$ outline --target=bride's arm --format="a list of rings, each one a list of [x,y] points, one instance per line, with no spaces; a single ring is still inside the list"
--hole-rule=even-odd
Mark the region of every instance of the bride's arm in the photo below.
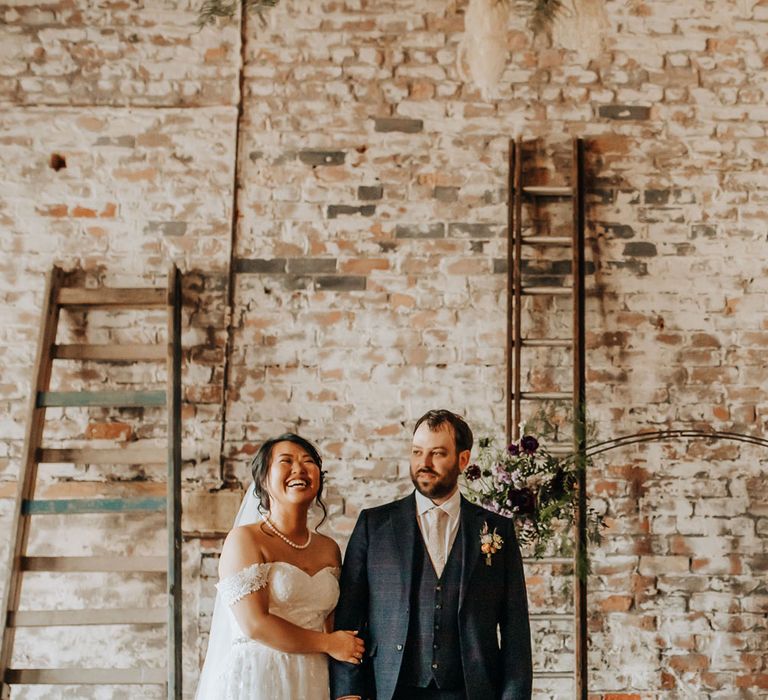
[[[245,595],[231,606],[239,627],[248,637],[280,651],[292,653],[326,653],[338,660],[356,663],[364,649],[363,642],[352,631],[342,631],[329,633],[306,629],[293,624],[282,618],[269,612],[267,587],[263,586]],[[233,576],[256,563],[263,563],[264,559],[251,534],[244,528],[236,528],[230,532],[225,541],[219,565],[220,580]]]

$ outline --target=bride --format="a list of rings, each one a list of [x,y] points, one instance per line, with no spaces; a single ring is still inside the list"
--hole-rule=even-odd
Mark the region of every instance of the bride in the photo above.
[[[233,528],[224,542],[219,565],[219,580],[208,649],[196,696],[200,700],[329,700],[328,657],[351,663],[360,663],[364,652],[363,642],[354,631],[332,631],[332,614],[339,596],[340,547],[330,538],[310,530],[306,519],[314,499],[326,513],[321,498],[323,481],[322,462],[316,447],[298,435],[288,433],[266,441],[252,461],[253,488],[248,490]]]

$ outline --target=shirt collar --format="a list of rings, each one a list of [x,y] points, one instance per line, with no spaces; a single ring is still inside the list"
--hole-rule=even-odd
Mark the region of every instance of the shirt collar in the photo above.
[[[459,488],[457,488],[450,498],[439,506],[443,510],[448,514],[451,521],[458,516],[460,511],[461,499]],[[417,490],[415,491],[417,514],[419,517],[428,511],[436,507],[432,501]]]

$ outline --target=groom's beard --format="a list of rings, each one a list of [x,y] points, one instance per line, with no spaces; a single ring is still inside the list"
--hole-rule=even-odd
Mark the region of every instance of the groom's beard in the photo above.
[[[457,459],[450,471],[441,475],[430,467],[420,467],[415,472],[411,469],[411,478],[415,488],[423,495],[431,500],[444,498],[448,496],[452,493],[456,486],[460,472],[458,458]],[[418,477],[420,472],[433,474],[436,478],[428,484],[423,484],[419,482]]]

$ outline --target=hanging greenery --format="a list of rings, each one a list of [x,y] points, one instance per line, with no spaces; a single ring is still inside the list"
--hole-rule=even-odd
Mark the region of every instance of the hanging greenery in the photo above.
[[[243,5],[246,12],[256,12],[263,23],[266,23],[262,12],[266,9],[276,6],[280,0],[204,0],[199,11],[197,23],[200,28],[217,23],[217,19],[222,18],[230,19],[239,14],[241,5]]]
[[[244,4],[246,11],[257,13],[262,21],[264,21],[263,11],[278,4],[280,0],[204,0],[200,8],[197,23],[201,28],[215,23],[219,18],[230,19],[239,14],[240,6]],[[561,9],[563,0],[525,0],[531,6],[530,27],[534,34],[538,34],[548,29]],[[494,4],[508,5],[509,0],[493,0]]]

